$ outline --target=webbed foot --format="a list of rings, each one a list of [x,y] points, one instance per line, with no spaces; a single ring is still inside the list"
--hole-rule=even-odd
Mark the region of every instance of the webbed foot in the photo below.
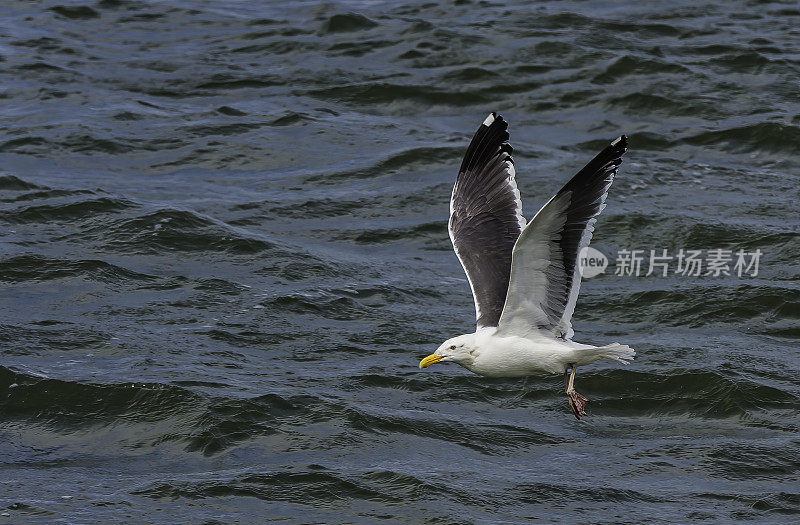
[[[581,416],[585,416],[586,414],[585,408],[588,402],[587,398],[586,398],[573,389],[573,390],[567,392],[568,400],[573,413],[575,415],[576,419],[580,419]]]
[[[586,415],[585,408],[588,401],[585,397],[575,391],[574,387],[574,383],[576,372],[576,364],[571,363],[564,376],[565,382],[565,391],[568,397],[569,403],[573,413],[577,419]]]

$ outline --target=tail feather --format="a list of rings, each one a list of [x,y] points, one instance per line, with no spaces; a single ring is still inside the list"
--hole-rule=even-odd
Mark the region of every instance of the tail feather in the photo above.
[[[617,343],[612,343],[612,344],[597,348],[598,354],[600,358],[605,358],[614,360],[624,364],[629,364],[630,361],[633,360],[636,354],[635,350],[629,346]]]

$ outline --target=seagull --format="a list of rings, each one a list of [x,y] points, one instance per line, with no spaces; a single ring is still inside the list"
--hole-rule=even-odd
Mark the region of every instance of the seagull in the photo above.
[[[587,399],[574,389],[576,368],[604,358],[626,364],[635,357],[635,351],[628,346],[616,343],[598,347],[573,341],[572,317],[579,292],[581,277],[579,258],[582,250],[589,245],[597,217],[604,208],[607,194],[627,147],[627,138],[624,134],[614,140],[559,190],[527,224],[522,212],[522,203],[516,182],[507,122],[493,111],[481,124],[467,149],[453,189],[450,203],[449,236],[470,284],[474,300],[477,326],[475,332],[450,338],[419,363],[421,369],[439,362],[454,362],[474,373],[489,377],[523,377],[540,373],[563,374],[566,394],[573,414],[578,419],[586,414]]]

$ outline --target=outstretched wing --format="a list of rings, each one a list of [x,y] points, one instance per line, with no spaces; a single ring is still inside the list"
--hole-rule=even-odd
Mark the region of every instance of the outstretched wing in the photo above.
[[[569,339],[573,336],[571,321],[578,295],[581,279],[578,257],[581,250],[589,244],[597,217],[604,207],[607,194],[627,147],[627,138],[623,135],[615,140],[591,161],[542,207],[522,233],[514,246],[509,290],[499,324],[499,331],[510,334],[524,335],[536,329],[560,338]]]
[[[507,122],[493,112],[483,122],[474,136],[465,154],[452,194],[450,208],[449,233],[456,253],[470,282],[474,300],[478,327],[497,326],[506,298],[511,270],[512,249],[525,224],[519,192],[516,185],[514,165],[511,156],[513,149],[508,143]]]

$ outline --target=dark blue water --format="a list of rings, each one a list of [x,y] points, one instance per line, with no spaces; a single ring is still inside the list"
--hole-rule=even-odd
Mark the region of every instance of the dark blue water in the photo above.
[[[729,522],[796,523],[800,514],[800,230],[798,226],[800,13],[795,2],[279,2],[12,0],[0,5],[0,410],[0,522],[321,523],[518,523],[527,521],[589,523]],[[627,132],[631,144],[592,243],[612,259],[607,272],[584,283],[574,320],[577,341],[598,344],[620,341],[639,351],[632,366],[600,363],[579,370],[577,388],[590,399],[587,419],[573,419],[558,376],[490,380],[444,364],[420,371],[416,363],[448,337],[474,329],[470,290],[446,234],[448,200],[461,156],[474,130],[490,110],[507,118],[527,218],[610,139]],[[761,250],[758,275],[614,275],[619,250]]]

